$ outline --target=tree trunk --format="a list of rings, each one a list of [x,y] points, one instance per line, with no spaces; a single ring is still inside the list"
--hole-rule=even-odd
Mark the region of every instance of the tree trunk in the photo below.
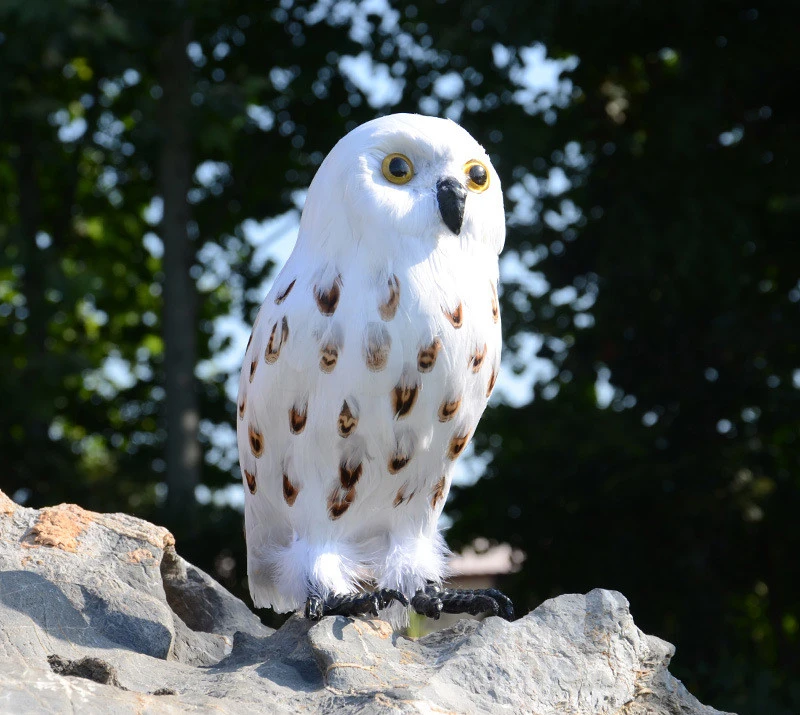
[[[191,211],[187,199],[192,174],[189,120],[191,112],[190,96],[192,67],[186,51],[192,32],[192,20],[184,20],[163,41],[161,48],[160,84],[162,89],[160,124],[162,142],[158,178],[163,204],[161,235],[164,245],[163,331],[165,346],[165,373],[167,436],[166,452],[168,493],[167,506],[170,516],[177,521],[187,521],[196,507],[194,491],[199,482],[201,453],[198,441],[199,410],[194,374],[197,357],[196,333],[197,327],[197,299],[195,283],[189,273],[195,253],[187,231]]]

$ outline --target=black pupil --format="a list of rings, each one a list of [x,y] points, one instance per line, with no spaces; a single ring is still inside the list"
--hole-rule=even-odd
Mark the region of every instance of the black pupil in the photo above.
[[[485,168],[479,164],[475,164],[469,168],[469,177],[477,186],[482,186],[486,183],[488,176]]]
[[[400,157],[393,157],[389,163],[389,171],[392,176],[399,178],[403,178],[409,174],[410,170],[408,162],[404,159]]]

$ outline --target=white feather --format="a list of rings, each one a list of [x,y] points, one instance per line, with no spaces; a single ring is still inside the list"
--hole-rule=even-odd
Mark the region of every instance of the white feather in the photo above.
[[[323,596],[353,592],[369,579],[410,596],[428,581],[440,582],[445,572],[447,551],[436,525],[448,493],[454,460],[448,455],[453,437],[471,436],[485,407],[489,385],[500,365],[501,334],[496,307],[497,258],[505,236],[501,184],[485,152],[464,129],[445,119],[399,114],[367,122],[343,138],[326,157],[309,189],[296,247],[262,305],[244,361],[239,390],[238,446],[246,496],[245,515],[250,587],[255,604],[285,611],[301,607],[311,592]],[[436,181],[447,176],[466,182],[464,164],[474,158],[484,163],[490,171],[490,187],[483,193],[468,192],[462,230],[457,237],[443,224],[436,200]],[[395,151],[410,157],[416,173],[406,185],[391,184],[382,176],[381,161]],[[431,370],[420,368],[419,350],[439,341]],[[439,421],[442,403],[461,401],[451,420]],[[460,308],[462,324],[446,317]],[[290,429],[291,409],[295,408],[295,432]],[[340,421],[350,426],[343,437]]]

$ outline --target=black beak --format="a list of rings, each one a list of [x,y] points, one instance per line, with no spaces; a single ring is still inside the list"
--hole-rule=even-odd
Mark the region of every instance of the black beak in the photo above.
[[[457,236],[460,232],[463,221],[467,192],[463,185],[454,178],[446,177],[437,182],[437,200],[441,216],[446,226]]]

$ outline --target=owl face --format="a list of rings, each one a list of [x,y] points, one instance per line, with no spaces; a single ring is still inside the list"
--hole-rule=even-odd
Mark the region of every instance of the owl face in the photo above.
[[[324,243],[327,248],[333,247],[334,236],[368,246],[374,251],[402,249],[403,239],[427,242],[431,248],[441,241],[477,241],[488,243],[499,253],[506,235],[500,180],[486,152],[463,128],[449,120],[410,114],[396,114],[370,121],[350,132],[332,150],[321,166],[310,187],[301,224],[301,239]],[[390,247],[386,242],[389,235],[395,239]]]

